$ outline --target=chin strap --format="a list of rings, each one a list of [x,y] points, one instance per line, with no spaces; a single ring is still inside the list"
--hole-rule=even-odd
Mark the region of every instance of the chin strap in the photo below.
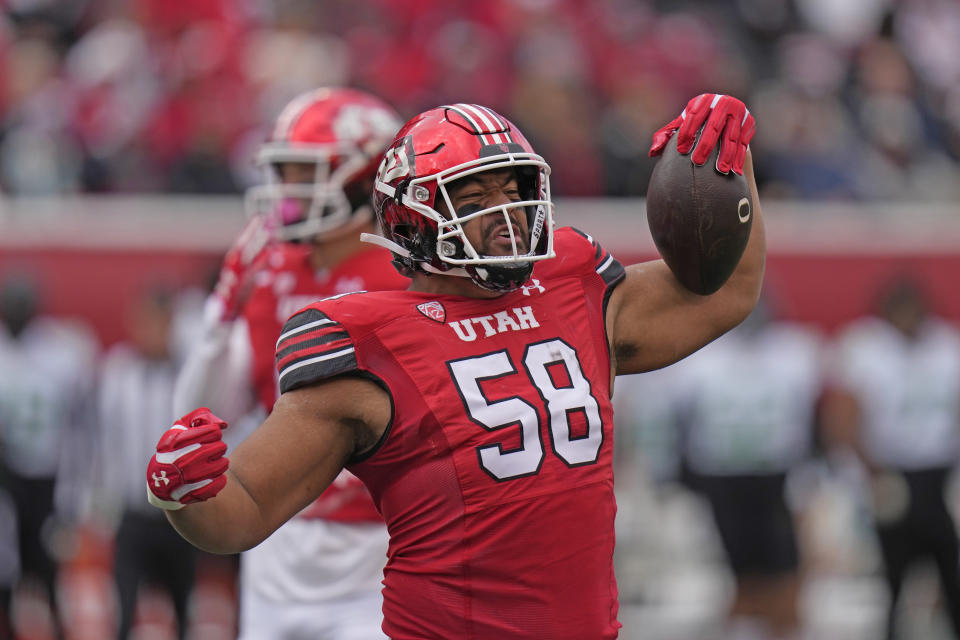
[[[380,246],[389,250],[394,253],[406,258],[410,258],[410,252],[396,243],[380,235],[363,232],[360,236],[360,241]]]
[[[389,239],[376,234],[362,233],[360,237],[360,241],[379,246],[405,258],[411,258],[410,252],[406,249]],[[458,267],[449,269],[445,271],[437,269],[427,262],[418,262],[420,268],[429,273],[443,275],[448,275],[469,278],[472,276],[465,269]]]

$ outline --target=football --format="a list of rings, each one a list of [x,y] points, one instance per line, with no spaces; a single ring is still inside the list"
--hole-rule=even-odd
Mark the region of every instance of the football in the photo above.
[[[716,170],[715,165],[719,149],[715,148],[709,160],[703,166],[696,166],[688,156],[678,153],[675,138],[666,147],[653,168],[646,197],[646,216],[651,235],[661,256],[682,285],[694,293],[706,296],[717,291],[728,279],[735,269],[747,244],[752,224],[753,206],[746,178],[734,173],[723,175]]]

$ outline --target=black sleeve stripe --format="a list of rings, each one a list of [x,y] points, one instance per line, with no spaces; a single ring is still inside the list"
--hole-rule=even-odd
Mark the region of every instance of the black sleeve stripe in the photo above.
[[[336,322],[328,318],[321,312],[314,310],[309,311],[314,311],[322,317],[313,321],[305,322],[296,322],[303,316],[308,316],[307,312],[299,314],[290,319],[283,328],[283,331],[279,337],[276,346],[277,350],[281,349],[281,344],[288,339],[301,333],[307,331],[328,325],[337,324]]]
[[[604,250],[596,241],[592,236],[578,229],[571,227],[572,230],[592,244],[595,250],[595,255],[594,259],[596,264],[600,264],[606,252]]]
[[[610,254],[606,254],[606,259],[603,263],[596,267],[597,272],[601,277],[608,288],[617,283],[625,277],[625,270],[621,263]]]
[[[608,288],[617,283],[625,277],[625,270],[621,263],[605,250],[590,235],[575,228],[570,228],[575,232],[582,236],[592,244],[595,249],[595,270],[602,279]]]
[[[276,353],[276,358],[278,362],[282,361],[292,354],[298,351],[319,351],[312,348],[340,341],[344,341],[349,342],[349,334],[338,325],[336,327],[321,334],[316,331],[304,336],[302,340],[293,341],[288,339],[284,341],[283,347],[279,348]]]
[[[570,227],[570,229],[582,237],[588,240],[592,244],[596,245],[596,244],[592,237],[588,234],[574,227]]]
[[[277,343],[276,361],[281,393],[326,378],[358,369],[356,355],[349,335],[342,325],[329,317],[322,311],[314,307],[308,307],[290,318],[284,326]]]
[[[590,236],[586,236],[595,247],[595,263],[599,264],[602,260],[604,256],[605,252],[603,248]]]
[[[283,393],[306,384],[358,369],[354,346],[350,346],[338,351],[324,353],[310,358],[292,362],[281,370],[279,376],[280,391]]]

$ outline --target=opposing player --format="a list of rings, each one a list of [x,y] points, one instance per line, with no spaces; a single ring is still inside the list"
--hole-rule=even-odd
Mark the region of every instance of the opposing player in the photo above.
[[[383,153],[402,123],[394,110],[378,98],[359,90],[322,88],[298,96],[280,113],[271,140],[261,148],[258,161],[266,171],[266,182],[248,191],[249,223],[225,259],[215,291],[208,302],[204,340],[185,365],[178,378],[175,403],[179,415],[203,403],[233,423],[252,410],[269,413],[278,395],[274,358],[276,342],[284,321],[294,312],[312,301],[349,291],[405,288],[410,282],[389,267],[390,253],[359,242],[360,233],[375,230],[370,198],[375,172]],[[386,560],[387,532],[363,483],[344,470],[327,491],[261,544],[241,555],[240,632],[242,639],[282,638],[357,639],[383,638],[380,626],[382,569]]]
[[[813,439],[814,411],[823,386],[821,337],[811,329],[778,319],[771,296],[766,295],[740,326],[676,366],[672,391],[683,429],[686,482],[706,500],[734,581],[724,638],[764,637],[769,639],[802,637],[799,598],[801,592],[803,551],[795,518],[800,515],[787,497],[790,480],[810,458]]]
[[[883,638],[896,638],[902,619],[902,602],[910,571],[921,561],[932,560],[938,573],[943,610],[955,637],[960,637],[960,544],[948,488],[960,457],[960,434],[956,431],[960,418],[960,330],[934,312],[922,283],[910,275],[884,283],[875,313],[852,321],[835,336],[831,391],[823,408],[833,438],[856,452],[870,483],[874,525],[889,594]]]
[[[378,171],[374,201],[384,235],[373,240],[389,247],[401,272],[413,279],[408,291],[342,295],[310,305],[289,319],[276,345],[281,395],[269,417],[225,460],[221,435],[224,422],[203,408],[186,415],[162,438],[147,471],[149,495],[183,536],[202,549],[225,554],[254,546],[315,498],[346,466],[363,480],[388,524],[390,543],[384,581],[384,632],[393,639],[454,638],[614,638],[619,627],[613,561],[615,505],[611,464],[613,442],[611,396],[613,375],[660,368],[703,346],[741,321],[756,303],[764,268],[764,231],[758,208],[749,245],[733,277],[712,297],[685,291],[662,260],[624,267],[591,238],[568,227],[555,232],[548,166],[512,123],[486,107],[458,104],[431,109],[413,118],[399,132]],[[722,96],[716,106],[667,126],[662,139],[679,130],[686,140],[706,122],[696,146],[719,144],[729,168],[748,174],[756,200],[749,154],[740,165],[735,158],[753,133],[752,120],[739,100]],[[739,117],[727,117],[730,106],[739,108]]]

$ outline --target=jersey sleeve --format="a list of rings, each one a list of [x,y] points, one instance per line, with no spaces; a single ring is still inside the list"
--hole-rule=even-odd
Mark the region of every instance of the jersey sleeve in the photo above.
[[[591,236],[575,228],[570,228],[575,234],[589,243],[590,249],[585,248],[577,251],[587,252],[592,250],[592,263],[594,269],[603,282],[608,292],[615,288],[624,278],[626,273],[622,264],[607,251]],[[590,259],[587,255],[583,259]]]
[[[357,361],[353,341],[345,328],[316,305],[311,305],[291,317],[284,326],[277,343],[276,358],[280,391],[282,393],[328,378],[357,370]]]

